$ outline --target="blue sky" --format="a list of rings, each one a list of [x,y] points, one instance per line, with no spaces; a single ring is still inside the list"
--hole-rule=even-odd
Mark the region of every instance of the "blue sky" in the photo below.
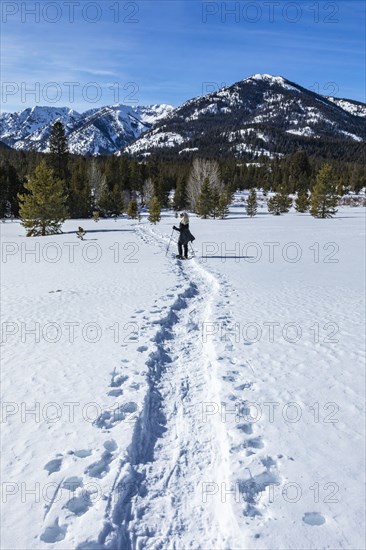
[[[14,111],[38,105],[68,106],[80,111],[118,102],[133,105],[167,103],[176,106],[191,98],[226,84],[230,84],[256,73],[280,75],[320,93],[365,101],[365,3],[361,0],[323,1],[251,0],[239,2],[220,2],[193,0],[159,0],[118,2],[114,0],[90,1],[3,1],[1,18],[2,111]]]

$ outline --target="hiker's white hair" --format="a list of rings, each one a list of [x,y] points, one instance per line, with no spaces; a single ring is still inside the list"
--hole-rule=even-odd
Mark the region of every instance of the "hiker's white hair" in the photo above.
[[[187,213],[185,212],[181,212],[180,215],[180,222],[186,225],[189,223],[189,217]]]

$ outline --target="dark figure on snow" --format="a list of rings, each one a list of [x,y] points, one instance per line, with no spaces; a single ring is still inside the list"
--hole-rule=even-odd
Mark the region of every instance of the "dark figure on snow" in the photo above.
[[[182,259],[188,259],[188,243],[194,241],[195,237],[191,233],[189,229],[189,218],[187,212],[181,212],[179,218],[180,216],[180,224],[178,229],[174,224],[173,229],[180,232],[178,243],[178,253],[177,258]]]

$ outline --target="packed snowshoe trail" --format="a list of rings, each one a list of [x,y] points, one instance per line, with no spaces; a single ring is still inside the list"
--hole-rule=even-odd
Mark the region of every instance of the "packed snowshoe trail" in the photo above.
[[[136,422],[126,462],[114,484],[114,492],[109,499],[116,504],[108,510],[108,520],[98,541],[103,547],[123,550],[168,548],[177,549],[212,548],[230,549],[239,547],[244,543],[230,499],[222,497],[217,488],[229,493],[235,492],[227,429],[220,410],[220,381],[224,366],[218,359],[219,355],[214,343],[202,338],[203,323],[212,325],[217,316],[216,308],[222,316],[229,290],[223,278],[219,280],[195,262],[189,265],[189,273],[169,255],[167,259],[180,282],[177,287],[178,294],[165,317],[158,322],[159,327],[153,339],[155,347],[148,359],[148,389],[140,415]],[[256,484],[247,468],[247,479],[241,487],[242,515],[252,515],[256,493],[266,486],[265,479],[261,486]],[[136,233],[146,244],[164,249],[167,244],[151,229],[139,228]],[[263,477],[275,463],[270,461],[262,470]],[[252,386],[243,375],[241,388]],[[78,546],[80,550],[97,547],[88,544]],[[257,447],[256,442],[247,437],[248,446]],[[231,371],[230,365],[226,365],[228,375]]]

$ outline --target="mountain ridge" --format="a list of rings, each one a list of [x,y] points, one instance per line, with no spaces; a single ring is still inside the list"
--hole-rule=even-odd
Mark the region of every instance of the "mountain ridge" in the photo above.
[[[155,155],[185,158],[197,154],[255,158],[259,156],[281,156],[300,148],[306,148],[311,155],[320,151],[322,145],[329,147],[333,144],[336,149],[346,148],[351,156],[356,154],[366,139],[364,120],[366,116],[366,104],[350,99],[323,96],[307,89],[283,77],[258,73],[205,95],[190,99],[175,108],[166,104],[157,104],[145,106],[133,106],[118,104],[93,108],[81,113],[67,107],[37,106],[13,113],[0,114],[0,141],[12,148],[47,152],[52,124],[58,119],[64,124],[71,153],[94,156],[126,153],[140,159]]]
[[[350,157],[359,156],[361,144],[366,138],[364,119],[366,115],[366,105],[352,100],[329,98],[322,96],[280,76],[274,76],[266,74],[256,74],[209,94],[191,99],[172,111],[167,119],[162,119],[149,131],[143,134],[133,143],[125,148],[126,152],[141,158],[156,154],[168,159],[174,155],[191,156],[198,152],[205,156],[232,156],[236,157],[281,156],[303,148],[311,154],[319,154],[321,147],[334,147],[334,154],[342,153],[342,147],[347,149],[347,153]]]
[[[39,152],[48,152],[48,145],[52,124],[57,121],[63,122],[71,153],[87,155],[113,154],[137,138],[142,132],[147,130],[160,118],[167,115],[174,107],[167,105],[131,106],[120,104],[113,105],[90,109],[81,114],[74,110],[66,107],[59,107],[37,106],[13,113],[3,113],[0,117],[0,140],[16,149],[35,150]]]

